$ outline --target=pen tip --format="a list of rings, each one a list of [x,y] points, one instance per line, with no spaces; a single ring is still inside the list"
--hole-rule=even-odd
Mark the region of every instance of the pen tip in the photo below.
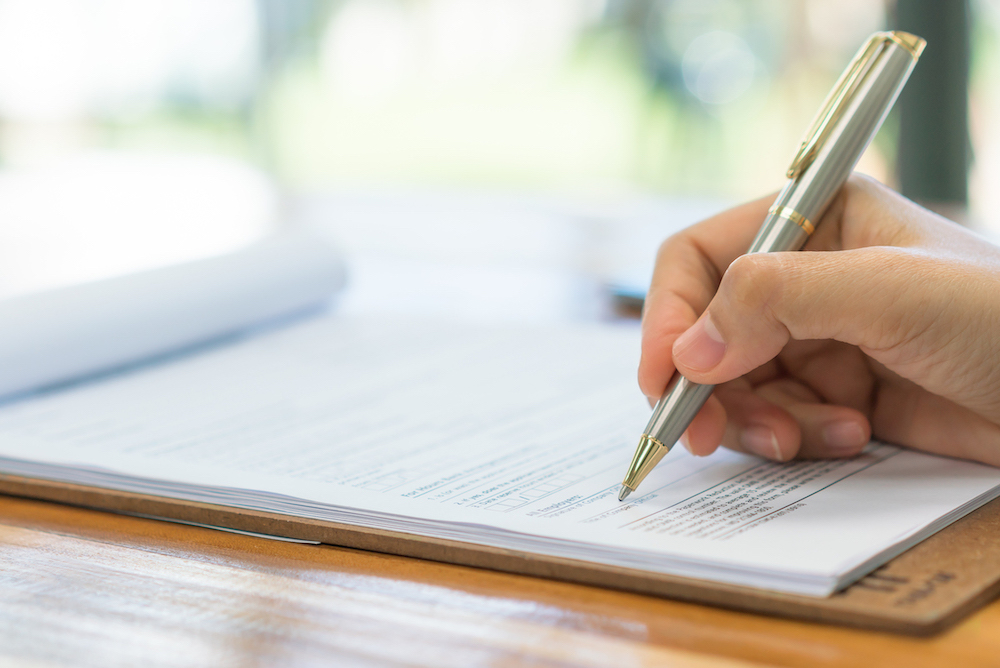
[[[628,487],[622,484],[618,497],[618,501],[624,501],[628,497],[632,490]]]

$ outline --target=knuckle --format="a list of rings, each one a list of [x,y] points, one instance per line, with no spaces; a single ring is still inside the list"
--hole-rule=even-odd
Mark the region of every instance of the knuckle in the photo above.
[[[852,229],[852,245],[860,247],[869,246],[890,246],[907,247],[919,245],[924,237],[924,225],[929,214],[920,206],[910,201],[880,182],[868,176],[853,174],[841,190],[840,197],[845,203],[843,218]]]
[[[774,292],[780,285],[783,271],[781,254],[752,254],[739,257],[730,265],[723,279],[720,289],[733,304],[746,308],[758,308],[766,305]]]
[[[850,175],[842,188],[848,196],[868,195],[883,189],[885,186],[875,179],[867,175],[855,172]]]
[[[687,236],[687,230],[682,230],[671,235],[664,240],[660,245],[657,254],[657,263],[661,262],[677,248],[685,244]]]

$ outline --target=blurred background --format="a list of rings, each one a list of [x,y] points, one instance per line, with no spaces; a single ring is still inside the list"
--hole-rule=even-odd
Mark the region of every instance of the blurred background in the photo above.
[[[971,0],[421,0],[0,0],[0,295],[15,294],[216,253],[287,225],[308,225],[332,236],[367,275],[423,271],[438,290],[461,290],[432,267],[461,265],[478,274],[467,281],[468,299],[482,282],[511,286],[520,278],[488,273],[500,266],[538,277],[565,270],[589,276],[598,286],[643,284],[660,238],[718,209],[777,189],[803,132],[837,76],[870,32],[908,28],[930,42],[906,93],[857,168],[988,234],[1000,233],[1000,1]]]

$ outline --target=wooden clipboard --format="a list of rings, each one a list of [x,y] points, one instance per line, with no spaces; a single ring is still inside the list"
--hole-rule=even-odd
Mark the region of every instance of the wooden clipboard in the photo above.
[[[606,587],[765,614],[921,636],[937,633],[1000,594],[1000,499],[994,500],[905,552],[845,590],[827,598],[798,596],[547,556],[296,517],[0,474],[0,493],[124,513],[137,514],[386,553]]]

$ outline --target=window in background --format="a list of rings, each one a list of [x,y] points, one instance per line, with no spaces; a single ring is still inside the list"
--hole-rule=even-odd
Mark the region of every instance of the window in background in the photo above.
[[[838,73],[868,34],[885,26],[893,5],[863,0],[312,0],[0,0],[0,163],[8,170],[39,166],[92,151],[213,156],[255,164],[292,191],[391,187],[474,188],[559,193],[585,198],[616,198],[641,192],[740,200],[776,188],[806,125]],[[997,32],[1000,14],[996,0],[977,0],[972,4],[974,37],[971,108],[974,163],[970,208],[1000,228],[995,192],[1000,192],[1000,154]],[[895,152],[894,121],[892,117],[859,168],[893,184]]]
[[[252,0],[0,0],[0,296],[59,286],[223,252],[265,234],[276,218],[278,199],[270,180],[247,163],[257,157],[250,129],[261,79],[258,14]]]
[[[95,148],[117,148],[217,152],[249,157],[245,125],[253,110],[260,79],[258,15],[251,0],[12,0],[0,0],[0,158],[5,166],[36,165],[61,156]]]
[[[380,182],[493,186],[621,195],[638,190],[732,198],[748,197],[776,187],[802,133],[827,89],[866,35],[884,25],[883,5],[862,0],[767,1],[707,0],[650,1],[532,0],[348,0],[331,5],[324,16],[315,57],[291,61],[269,84],[265,113],[275,168],[288,182],[303,186]],[[890,174],[891,140],[865,160],[866,169],[883,178]]]
[[[969,105],[969,118],[971,141],[971,169],[969,175],[969,200],[970,216],[973,224],[1000,238],[1000,151],[1000,3],[995,0],[979,0],[973,4],[972,25],[972,52]]]

